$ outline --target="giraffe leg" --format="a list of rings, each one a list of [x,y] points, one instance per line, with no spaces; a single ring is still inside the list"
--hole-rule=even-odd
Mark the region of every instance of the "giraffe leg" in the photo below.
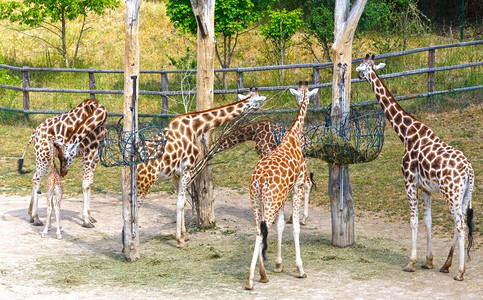
[[[278,213],[277,220],[277,254],[275,262],[276,263],[275,272],[283,272],[282,263],[281,249],[282,247],[282,238],[285,225],[284,220],[283,204]]]
[[[91,197],[91,186],[90,182],[83,182],[83,205],[82,216],[83,224],[82,226],[86,228],[94,228],[94,226],[91,222],[90,218],[89,217],[90,201]]]
[[[37,170],[34,175],[32,193],[31,199],[28,212],[30,217],[30,223],[33,223],[34,226],[42,226],[43,224],[40,220],[38,216],[38,196],[40,193],[40,185],[44,174],[41,174],[37,175]]]
[[[258,233],[256,237],[255,245],[251,263],[249,271],[247,276],[247,280],[244,288],[247,290],[253,290],[254,273],[256,265],[257,260],[261,255],[261,249],[262,237],[260,233]]]
[[[82,185],[83,193],[83,208],[82,213],[83,225],[81,226],[88,228],[92,228],[95,226],[91,223],[95,223],[97,221],[91,216],[90,211],[91,189],[93,182],[94,173],[97,163],[99,160],[98,156],[97,151],[86,152],[83,156],[83,181]]]
[[[259,263],[259,267],[260,281],[262,283],[266,283],[269,281],[267,276],[266,274],[266,270],[264,266],[264,261],[262,256],[262,252],[260,250],[259,255],[259,260],[258,258]]]
[[[53,201],[53,193],[49,193],[47,196],[47,217],[45,226],[41,236],[43,239],[47,234],[47,232],[51,230],[51,220]]]
[[[464,252],[465,238],[464,236],[465,232],[463,223],[465,223],[461,220],[460,224],[458,224],[457,232],[458,236],[459,248],[459,267],[457,275],[453,279],[459,281],[464,281],[465,265],[465,254]]]
[[[57,227],[56,236],[57,234],[57,239],[62,239],[62,233],[61,235],[62,229],[61,225],[60,212],[60,207],[61,195],[58,190],[57,192],[56,190],[56,196],[55,211]]]
[[[179,181],[178,197],[177,202],[177,213],[176,232],[175,237],[177,241],[177,247],[181,247],[185,246],[186,241],[185,240],[186,234],[186,230],[184,220],[184,208],[186,201],[186,190],[190,177],[189,171],[184,171],[182,177]]]
[[[407,266],[403,268],[403,271],[408,272],[415,272],[415,265],[417,257],[417,243],[418,221],[418,207],[417,188],[414,182],[414,180],[410,180],[406,177],[406,192],[409,200],[410,212],[411,215],[410,220],[412,233],[411,244],[411,250],[410,261]]]
[[[444,264],[440,269],[439,271],[443,273],[449,273],[449,268],[451,267],[452,263],[453,256],[456,243],[458,239],[458,236],[455,227],[454,239],[453,237],[452,245],[450,249],[449,253],[446,260]]]
[[[307,274],[304,272],[302,258],[301,260],[300,248],[299,237],[300,233],[299,212],[302,196],[303,198],[304,189],[302,185],[298,186],[298,188],[296,184],[295,188],[293,202],[293,233],[295,249],[297,273],[296,277],[301,278],[306,278]]]
[[[303,216],[300,221],[301,226],[302,225],[306,225],[307,217],[308,219],[309,200],[310,193],[312,185],[312,184],[309,178],[307,178],[307,181],[304,187],[304,212]]]
[[[432,252],[431,233],[432,220],[431,213],[431,194],[427,192],[423,191],[422,194],[424,209],[424,221],[426,229],[427,241],[426,263],[421,266],[422,268],[427,269],[433,269],[433,256]]]

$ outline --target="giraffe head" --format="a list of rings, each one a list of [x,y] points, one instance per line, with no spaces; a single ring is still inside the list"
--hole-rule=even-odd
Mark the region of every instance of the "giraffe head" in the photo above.
[[[364,79],[368,81],[371,81],[370,73],[375,71],[384,67],[385,66],[384,62],[377,65],[375,65],[374,60],[375,56],[369,57],[369,54],[367,54],[364,60],[364,62],[359,65],[356,69],[357,72],[360,79]]]
[[[305,85],[302,85],[302,81],[300,81],[299,84],[298,90],[297,90],[290,88],[290,92],[296,97],[296,101],[299,106],[305,101],[308,101],[309,98],[314,95],[318,92],[317,88],[309,92],[308,89],[308,83],[306,80]]]
[[[59,159],[60,163],[60,173],[63,178],[66,174],[67,174],[69,166],[71,165],[74,159],[78,154],[80,149],[80,144],[69,143],[65,143],[61,139],[59,140],[54,141],[54,145],[59,149],[58,154]]]
[[[238,99],[241,100],[245,100],[249,98],[250,98],[249,108],[247,109],[251,109],[258,110],[259,107],[261,102],[262,102],[267,99],[266,98],[265,96],[259,96],[258,92],[258,88],[252,89],[254,88],[250,88],[249,91],[248,95],[238,94]]]

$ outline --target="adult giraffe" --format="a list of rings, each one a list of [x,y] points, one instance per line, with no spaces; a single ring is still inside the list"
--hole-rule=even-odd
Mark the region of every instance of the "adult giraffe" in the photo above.
[[[82,155],[83,161],[83,181],[82,185],[83,193],[83,209],[82,214],[83,226],[89,228],[94,227],[91,222],[95,222],[95,219],[90,216],[90,188],[93,182],[94,172],[99,159],[98,152],[100,142],[103,138],[106,132],[105,123],[107,116],[107,112],[104,106],[100,105],[96,100],[87,99],[71,110],[62,114],[47,119],[39,125],[30,137],[24,152],[18,163],[18,173],[25,174],[22,170],[24,157],[31,143],[34,142],[34,150],[36,162],[36,167],[33,177],[33,182],[32,195],[29,207],[30,222],[37,226],[43,225],[38,216],[38,197],[42,180],[50,164],[52,153],[49,146],[49,140],[56,140],[56,146],[59,148],[58,155],[60,163],[60,173],[62,177],[66,175],[69,167],[75,157]]]
[[[302,154],[301,140],[305,118],[310,96],[314,95],[318,90],[317,88],[309,92],[307,82],[303,87],[300,81],[298,90],[290,89],[291,93],[296,96],[297,103],[300,107],[296,119],[277,148],[259,160],[253,173],[250,184],[250,197],[254,213],[255,223],[257,232],[254,251],[245,287],[248,291],[253,289],[253,282],[256,263],[259,258],[260,282],[268,282],[263,262],[267,246],[267,239],[268,231],[277,216],[277,230],[278,236],[276,266],[275,271],[282,272],[281,244],[284,225],[283,207],[289,192],[293,189],[293,232],[296,256],[297,278],[303,278],[307,276],[303,269],[299,245],[300,226],[299,221],[299,210],[303,195],[307,172],[305,160]],[[260,248],[263,241],[263,250]]]
[[[222,125],[238,116],[248,109],[258,109],[260,103],[266,99],[266,97],[258,95],[258,91],[250,89],[249,96],[237,95],[241,100],[231,104],[211,109],[198,112],[192,112],[176,116],[169,124],[166,128],[168,133],[164,151],[157,159],[145,161],[137,166],[136,183],[138,199],[141,203],[148,193],[153,183],[159,180],[167,180],[171,179],[177,191],[177,211],[176,232],[175,237],[180,248],[185,245],[186,230],[184,216],[184,208],[186,200],[186,193],[187,185],[191,178],[191,170],[200,158],[198,157],[199,151],[196,141],[198,137],[212,129]]]
[[[360,78],[369,81],[378,101],[391,125],[405,146],[405,152],[401,163],[402,171],[404,175],[406,191],[408,197],[411,213],[412,243],[410,261],[403,270],[409,272],[415,272],[416,254],[416,246],[418,226],[418,188],[421,189],[424,208],[424,221],[426,226],[427,242],[426,262],[421,268],[433,269],[433,257],[431,249],[431,194],[440,192],[448,204],[455,223],[455,230],[453,242],[447,259],[440,271],[445,273],[449,272],[456,243],[459,241],[459,270],[454,279],[462,281],[465,270],[464,245],[464,226],[465,211],[468,206],[468,224],[469,230],[468,237],[469,241],[468,254],[472,243],[472,223],[473,211],[471,207],[471,197],[474,185],[474,172],[469,162],[462,152],[443,142],[427,125],[408,114],[396,101],[377,75],[375,71],[385,66],[384,62],[375,66],[374,61],[374,55],[370,59],[368,54],[363,63],[356,68]]]
[[[286,128],[270,120],[263,120],[258,122],[248,123],[235,132],[224,137],[222,142],[218,148],[217,153],[224,151],[244,142],[251,141],[255,141],[255,149],[260,159],[268,154],[275,149],[278,145],[275,135],[277,133],[283,136],[286,134]],[[304,213],[300,221],[300,225],[305,225],[308,217],[308,206],[311,187],[316,185],[313,176],[313,172],[310,172],[310,175],[305,177],[307,178],[304,188]],[[293,223],[292,216],[291,216],[287,223]],[[304,149],[305,143],[302,146]]]

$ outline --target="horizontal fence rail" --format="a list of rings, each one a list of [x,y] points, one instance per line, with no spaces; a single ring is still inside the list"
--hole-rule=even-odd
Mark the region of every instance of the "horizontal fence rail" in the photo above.
[[[22,87],[0,84],[0,88],[23,92],[23,109],[17,109],[0,106],[0,110],[18,112],[26,114],[57,114],[65,111],[47,110],[30,110],[30,104],[29,93],[74,93],[89,94],[93,100],[97,94],[123,95],[123,90],[104,90],[96,88],[95,74],[107,73],[116,74],[123,74],[124,70],[112,70],[102,69],[48,68],[18,67],[0,64],[0,68],[22,73]],[[428,67],[395,73],[379,75],[383,78],[391,78],[428,73],[428,91],[420,93],[396,97],[398,101],[443,94],[483,89],[483,85],[439,91],[434,91],[434,73],[457,69],[478,67],[483,65],[483,61],[440,67],[434,67],[435,57],[435,50],[458,47],[478,46],[483,44],[483,40],[441,45],[431,46],[377,55],[378,59],[390,58],[428,51]],[[320,83],[319,70],[333,68],[333,62],[316,63],[233,68],[221,69],[215,69],[215,73],[224,73],[233,72],[237,74],[237,89],[214,90],[214,94],[232,94],[246,92],[250,89],[243,87],[243,73],[276,70],[299,69],[313,69],[313,82],[308,87],[313,88],[332,87],[332,82]],[[89,89],[30,88],[30,72],[56,72],[89,73]],[[168,114],[168,96],[187,95],[196,95],[196,90],[182,91],[168,91],[168,79],[167,74],[186,73],[196,73],[196,69],[187,70],[141,70],[140,74],[161,74],[160,91],[139,90],[139,95],[156,95],[162,97],[162,114],[140,114],[140,116],[157,117],[171,117],[176,114]],[[287,85],[285,86],[266,86],[258,87],[259,91],[278,91],[298,87],[294,85]],[[376,99],[353,103],[357,105],[368,105],[376,102]],[[352,64],[363,62],[363,58],[353,59]],[[109,116],[122,116],[122,113],[110,112]],[[352,83],[364,81],[360,79],[351,79]],[[318,106],[318,100],[315,101],[315,110]]]

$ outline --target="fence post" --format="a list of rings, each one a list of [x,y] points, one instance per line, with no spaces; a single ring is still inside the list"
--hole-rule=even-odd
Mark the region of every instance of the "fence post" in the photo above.
[[[428,72],[428,92],[433,92],[434,90],[435,73],[433,70],[432,72]],[[432,49],[428,51],[428,68],[434,68],[435,66],[435,49]],[[428,96],[427,99],[430,100],[431,96]]]
[[[243,72],[241,72],[237,71],[237,89],[238,91],[242,89],[243,89]]]
[[[89,72],[89,89],[92,90],[96,90],[96,89],[95,72]],[[90,99],[95,100],[96,98],[96,97],[95,93],[90,93]],[[89,68],[89,70],[93,70],[93,68]]]
[[[162,74],[161,72],[161,92],[169,91],[168,90],[168,80],[167,73],[163,72]],[[167,114],[168,112],[169,107],[168,104],[168,97],[164,95],[161,96],[162,100],[162,114]]]
[[[313,84],[318,84],[320,83],[320,79],[319,70],[317,67],[313,67]],[[319,90],[313,98],[313,106],[314,108],[318,108],[320,105],[320,88]]]
[[[29,110],[30,99],[29,98],[29,91],[27,90],[30,86],[29,77],[29,72],[23,70],[22,72],[22,76],[23,96],[23,109],[25,110]],[[28,68],[26,67],[24,66],[24,68]]]

